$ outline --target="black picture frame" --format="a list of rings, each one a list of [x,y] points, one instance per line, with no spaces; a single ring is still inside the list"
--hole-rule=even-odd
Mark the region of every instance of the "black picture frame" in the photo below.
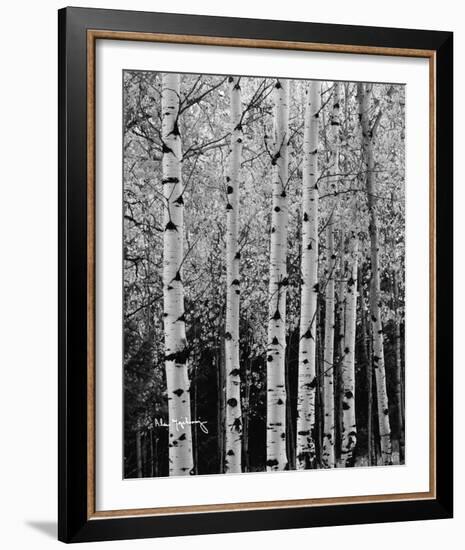
[[[64,8],[58,12],[59,36],[58,50],[59,62],[59,167],[59,461],[58,538],[65,542],[76,542],[297,528],[320,526],[449,518],[453,512],[452,382],[453,318],[452,222],[453,58],[453,34],[448,32],[199,16],[80,8]],[[436,265],[435,303],[436,315],[435,333],[436,393],[433,397],[436,412],[435,479],[435,498],[427,499],[248,510],[221,511],[133,517],[90,517],[88,507],[89,451],[88,414],[88,352],[90,344],[88,334],[88,137],[87,70],[89,29],[107,31],[235,38],[363,47],[431,50],[435,57],[435,77],[436,115],[434,129],[436,146],[431,160],[436,174],[434,222],[436,227],[435,243]]]

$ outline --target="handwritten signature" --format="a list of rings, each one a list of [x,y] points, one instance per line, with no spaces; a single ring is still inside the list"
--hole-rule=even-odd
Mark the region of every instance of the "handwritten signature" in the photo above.
[[[188,420],[186,416],[183,420],[175,419],[171,419],[171,422],[177,431],[185,430],[184,429],[186,425],[198,425],[203,433],[208,434],[209,432],[207,426],[206,427],[207,422],[200,420]],[[154,427],[168,427],[171,425],[162,418],[154,418]]]

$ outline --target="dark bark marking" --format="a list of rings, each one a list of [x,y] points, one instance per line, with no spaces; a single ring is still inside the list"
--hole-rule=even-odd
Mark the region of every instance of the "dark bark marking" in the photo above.
[[[165,227],[165,231],[168,231],[173,230],[177,231],[177,226],[170,220],[169,220]]]
[[[166,145],[164,141],[162,141],[162,152],[163,154],[167,154],[169,153],[174,154],[174,153],[171,148],[170,148]]]
[[[281,317],[280,313],[278,309],[277,308],[272,318],[274,320],[280,320],[281,318]]]
[[[315,376],[312,381],[306,384],[306,385],[309,389],[313,389],[316,388],[317,383],[317,379]]]
[[[180,182],[179,178],[175,177],[170,177],[162,179],[162,184],[176,184]]]
[[[173,361],[178,365],[183,365],[187,362],[190,352],[189,348],[188,347],[184,347],[183,349],[177,352],[172,353],[168,354],[165,355],[165,361]]]
[[[239,431],[241,426],[241,420],[240,418],[236,418],[233,423],[232,426],[236,431]]]
[[[176,119],[174,123],[173,128],[169,135],[180,136],[179,126],[178,125],[178,120]]]
[[[313,336],[311,331],[309,327],[306,332],[302,335],[302,338],[309,339],[313,339]]]

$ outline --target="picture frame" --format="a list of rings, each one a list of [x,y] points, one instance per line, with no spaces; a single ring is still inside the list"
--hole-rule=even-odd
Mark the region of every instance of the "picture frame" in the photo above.
[[[453,35],[447,32],[246,19],[80,8],[64,8],[58,12],[59,36],[59,167],[59,462],[58,538],[64,542],[80,542],[354,524],[449,518],[453,512],[452,327],[453,323],[452,268],[452,110]],[[95,244],[97,210],[95,198],[96,184],[96,62],[95,49],[97,41],[115,41],[193,45],[205,47],[229,47],[361,55],[427,59],[429,68],[429,357],[429,491],[352,496],[341,495],[324,498],[284,499],[170,507],[145,507],[102,511],[96,509],[96,438],[102,434],[96,429],[96,379],[98,367],[96,360],[95,291],[95,269],[101,251]]]

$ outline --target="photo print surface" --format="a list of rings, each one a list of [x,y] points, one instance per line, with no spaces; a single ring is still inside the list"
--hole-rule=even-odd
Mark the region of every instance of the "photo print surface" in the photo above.
[[[131,478],[402,465],[405,459],[404,270],[405,211],[405,88],[402,84],[300,80],[266,77],[167,73],[127,70],[123,71],[123,198],[124,478]]]

